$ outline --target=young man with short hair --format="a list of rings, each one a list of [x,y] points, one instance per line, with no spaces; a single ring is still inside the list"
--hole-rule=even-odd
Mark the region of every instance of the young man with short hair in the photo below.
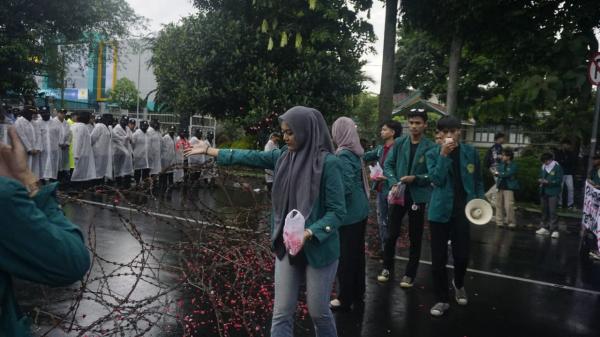
[[[517,165],[513,162],[514,156],[514,152],[510,149],[504,149],[502,152],[502,162],[497,167],[495,174],[497,181],[496,185],[498,190],[496,197],[496,223],[498,227],[504,227],[506,221],[509,228],[516,228],[514,205],[514,191],[519,189],[519,184],[516,176],[518,169]]]
[[[470,200],[484,196],[478,151],[473,147],[461,142],[461,121],[453,116],[445,116],[438,121],[437,127],[443,134],[443,144],[434,146],[433,154],[427,162],[429,178],[434,185],[428,211],[428,219],[430,223],[432,264],[433,280],[436,304],[429,310],[432,316],[442,316],[449,308],[449,291],[446,265],[448,257],[448,240],[451,240],[451,245],[454,263],[454,279],[452,283],[455,291],[455,299],[459,305],[466,305],[468,300],[464,285],[464,280],[469,260],[470,224],[465,215],[465,206]]]
[[[418,268],[421,250],[421,246],[424,223],[425,206],[430,200],[431,186],[428,176],[425,155],[434,144],[424,136],[428,119],[425,111],[413,109],[407,115],[410,135],[396,139],[393,147],[386,158],[383,171],[392,190],[395,194],[401,183],[406,185],[404,200],[404,205],[389,205],[390,216],[388,226],[388,236],[384,246],[384,266],[377,278],[379,282],[387,282],[393,271],[396,242],[400,234],[401,224],[404,217],[408,213],[409,223],[409,235],[410,245],[409,260],[403,277],[399,285],[404,288],[412,287]]]
[[[381,167],[383,169],[386,158],[393,146],[395,139],[400,137],[402,133],[402,125],[396,121],[390,120],[381,124],[380,136],[384,143],[383,145],[379,145],[374,149],[364,154],[363,159],[366,162],[377,161]],[[385,242],[388,236],[388,206],[387,197],[389,192],[390,186],[385,175],[376,179],[371,186],[371,189],[376,191],[377,218],[379,229],[379,233],[381,245],[381,251],[383,252]]]
[[[556,210],[558,203],[558,196],[561,191],[561,184],[563,180],[563,171],[559,163],[555,161],[552,153],[547,152],[542,154],[540,159],[542,163],[538,179],[540,191],[542,211],[541,228],[536,231],[536,234],[541,235],[551,235],[551,237],[557,239],[559,238],[558,226],[558,220]]]
[[[554,157],[563,170],[563,178],[561,184],[561,191],[558,196],[558,207],[563,207],[562,191],[564,186],[566,185],[567,191],[567,206],[570,210],[574,208],[574,182],[573,177],[575,173],[579,159],[577,154],[573,149],[571,141],[567,139],[561,140],[561,147],[554,152]]]

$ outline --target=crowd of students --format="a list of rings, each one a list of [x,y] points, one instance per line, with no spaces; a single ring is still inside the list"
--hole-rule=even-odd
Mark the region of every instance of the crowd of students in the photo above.
[[[209,143],[214,136],[211,132],[205,135],[198,129],[188,142],[187,132],[180,132],[177,137],[173,126],[162,135],[159,120],[141,121],[138,126],[135,120],[122,115],[117,121],[111,114],[102,114],[95,117],[86,111],[70,112],[63,110],[55,111],[53,115],[48,107],[25,106],[22,110],[2,108],[3,124],[13,124],[28,154],[28,167],[43,182],[59,181],[75,189],[82,189],[111,182],[122,188],[129,188],[132,182],[138,185],[150,178],[163,190],[175,183],[182,182],[184,177],[184,161],[183,150],[187,147],[204,142]],[[205,156],[198,155],[188,159],[189,165],[203,165],[206,161]]]
[[[200,163],[214,156],[218,165],[243,165],[265,169],[272,194],[271,247],[276,256],[274,283],[275,292],[271,336],[292,336],[294,315],[301,283],[306,282],[308,308],[318,336],[337,336],[332,310],[351,310],[364,304],[365,291],[365,233],[371,191],[375,192],[383,266],[377,276],[378,282],[388,282],[394,274],[394,256],[403,218],[408,217],[409,260],[400,282],[402,288],[413,288],[418,269],[425,218],[430,224],[434,303],[430,310],[431,316],[442,316],[449,310],[451,297],[447,270],[448,244],[453,255],[454,271],[451,283],[455,303],[466,306],[470,300],[464,283],[470,254],[470,224],[465,214],[465,206],[472,199],[485,198],[478,150],[462,141],[461,120],[447,115],[437,121],[435,140],[426,138],[428,116],[424,111],[412,109],[407,116],[409,135],[402,135],[402,125],[394,121],[383,122],[380,133],[383,144],[366,153],[361,143],[357,126],[350,118],[341,117],[334,122],[330,131],[321,113],[313,108],[295,107],[280,116],[281,134],[273,133],[264,151],[213,148],[210,141],[199,132],[188,142],[185,132],[174,138],[174,128],[161,136],[159,123],[142,121],[138,127],[124,115],[115,124],[111,115],[103,115],[93,122],[89,113],[68,114],[63,109],[51,118],[49,109],[25,107],[13,122],[27,155],[27,167],[41,179],[55,180],[66,177],[72,182],[84,185],[113,179],[122,186],[129,186],[132,177],[139,184],[149,177],[156,178],[164,185],[183,179],[182,168],[171,168],[188,158],[190,163]],[[486,165],[496,178],[496,224],[515,228],[514,191],[519,189],[514,153],[509,149],[494,149],[493,165]],[[558,239],[556,207],[563,179],[563,170],[551,153],[544,153],[538,179],[543,212],[542,223],[536,234],[549,234]],[[292,255],[286,245],[283,233],[287,216],[295,210],[304,216],[305,224],[301,251]],[[370,162],[380,166],[384,174],[368,179],[365,165]],[[594,157],[594,167],[589,179],[597,185],[600,181],[600,157]],[[338,280],[337,298],[331,299],[331,286],[336,275]],[[282,136],[286,146],[279,148],[276,141]]]

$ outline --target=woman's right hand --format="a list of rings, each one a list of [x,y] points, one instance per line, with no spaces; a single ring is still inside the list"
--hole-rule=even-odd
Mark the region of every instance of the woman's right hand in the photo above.
[[[202,142],[197,144],[196,144],[192,147],[188,147],[184,149],[184,153],[185,157],[188,157],[194,155],[202,155],[207,154],[207,152],[209,148],[208,144]]]

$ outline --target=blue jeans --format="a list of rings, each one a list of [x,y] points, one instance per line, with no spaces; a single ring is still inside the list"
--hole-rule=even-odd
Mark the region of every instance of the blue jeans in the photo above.
[[[384,245],[388,238],[388,209],[387,194],[381,192],[377,192],[377,218],[379,229],[379,233],[381,244],[381,250],[384,251]]]
[[[321,268],[295,266],[290,265],[287,253],[282,260],[276,259],[275,264],[275,290],[273,314],[271,330],[271,337],[293,337],[293,322],[296,310],[299,292],[302,281],[306,280],[306,295],[308,308],[317,337],[337,337],[335,321],[329,306],[331,292],[338,265],[338,260],[327,266]]]

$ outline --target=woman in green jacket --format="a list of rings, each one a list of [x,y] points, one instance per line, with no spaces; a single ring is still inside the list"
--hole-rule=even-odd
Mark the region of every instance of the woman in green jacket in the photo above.
[[[0,337],[30,337],[29,319],[19,311],[12,285],[13,277],[52,286],[67,286],[81,279],[89,269],[90,263],[89,255],[81,232],[78,227],[65,218],[56,200],[55,193],[57,182],[40,187],[37,178],[27,167],[27,154],[15,130],[10,127],[9,134],[12,146],[0,143],[0,221]]]
[[[364,163],[361,158],[364,154],[364,150],[360,143],[360,139],[357,130],[356,124],[349,117],[339,117],[332,126],[332,133],[333,141],[337,145],[336,156],[340,159],[344,183],[344,190],[347,212],[342,222],[339,230],[340,236],[340,257],[338,269],[338,297],[330,302],[331,309],[348,310],[353,305],[360,305],[363,301],[365,290],[365,231],[369,209],[369,185],[366,176]]]
[[[301,283],[304,279],[306,283],[308,309],[314,325],[317,336],[337,336],[335,324],[329,305],[330,295],[337,268],[340,251],[338,229],[346,213],[345,200],[341,192],[344,188],[342,181],[339,159],[333,154],[333,146],[327,126],[320,112],[311,108],[298,106],[289,110],[279,118],[282,132],[287,148],[269,151],[237,150],[230,149],[222,150],[210,147],[202,143],[186,151],[185,155],[204,154],[216,157],[218,165],[242,165],[274,171],[272,198],[271,247],[276,256],[275,265],[275,291],[271,333],[272,337],[288,337],[293,335],[293,322]],[[294,209],[298,210],[306,219],[302,251],[294,256],[289,255],[283,241],[283,229],[286,215]]]

